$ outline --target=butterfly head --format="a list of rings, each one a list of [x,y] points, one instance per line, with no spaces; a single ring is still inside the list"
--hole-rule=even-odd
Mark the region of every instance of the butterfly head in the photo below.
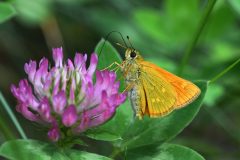
[[[127,48],[125,52],[125,56],[126,60],[134,60],[141,59],[141,57],[138,51],[132,48]]]

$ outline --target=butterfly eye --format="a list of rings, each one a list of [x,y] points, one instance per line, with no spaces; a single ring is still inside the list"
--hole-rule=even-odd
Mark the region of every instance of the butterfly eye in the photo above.
[[[136,52],[132,51],[130,54],[130,56],[131,58],[135,58],[136,56]]]

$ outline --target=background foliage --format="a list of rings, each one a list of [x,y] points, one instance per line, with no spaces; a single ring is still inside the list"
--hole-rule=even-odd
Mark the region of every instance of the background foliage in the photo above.
[[[15,106],[15,102],[10,93],[9,88],[11,83],[17,83],[19,79],[26,76],[23,70],[24,63],[31,59],[39,60],[42,56],[51,57],[51,48],[56,47],[63,46],[66,54],[65,57],[72,57],[75,51],[91,53],[100,39],[112,30],[118,30],[124,35],[129,35],[132,43],[143,55],[146,59],[174,73],[177,73],[182,57],[194,34],[206,7],[207,0],[187,0],[183,3],[177,0],[166,0],[162,1],[152,0],[145,2],[141,1],[127,0],[118,1],[110,0],[57,0],[53,1],[45,0],[13,0],[0,3],[0,88],[11,106]],[[236,159],[240,156],[240,130],[239,126],[240,120],[239,116],[240,111],[239,107],[240,103],[240,82],[239,75],[240,65],[238,65],[225,76],[209,86],[202,108],[192,123],[176,138],[169,142],[189,147],[197,151],[207,159],[215,160]],[[240,0],[218,0],[212,12],[188,63],[183,73],[183,77],[193,80],[198,79],[202,79],[209,80],[221,71],[239,58],[240,52],[239,46],[240,42],[240,31],[239,27],[240,17]],[[0,128],[0,143],[18,136],[11,122],[2,107],[0,107],[0,115],[1,119]],[[16,114],[22,125],[27,133],[28,137],[44,140],[45,135],[36,125],[26,121],[23,117]],[[122,43],[121,38],[114,33],[109,40],[113,45],[116,41]],[[108,148],[101,148],[101,153],[108,154]],[[116,47],[121,54],[125,52],[120,48]],[[154,149],[149,148],[149,154],[152,154]],[[6,130],[10,125],[11,133]],[[103,142],[91,142],[99,145]],[[132,153],[132,157],[137,156]],[[166,144],[165,148],[170,147]]]

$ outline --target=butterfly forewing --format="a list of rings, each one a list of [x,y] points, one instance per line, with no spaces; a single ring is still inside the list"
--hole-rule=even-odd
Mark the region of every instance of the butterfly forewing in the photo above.
[[[141,75],[139,78],[140,83],[141,87],[138,87],[143,90],[139,93],[144,93],[146,104],[146,108],[145,106],[142,110],[143,114],[147,114],[151,117],[157,117],[166,115],[171,112],[174,108],[174,104],[176,103],[176,93],[174,89],[169,82],[168,82],[160,75],[154,70],[152,70],[143,67],[141,71]],[[141,94],[141,97],[143,97],[143,94]]]
[[[193,83],[186,81],[187,82],[176,81],[178,82],[173,82],[172,84],[174,87],[176,91],[177,95],[177,100],[175,106],[175,108],[181,108],[185,106],[190,103],[197,98],[200,93],[200,89],[195,85]]]
[[[197,86],[189,81],[183,79],[157,66],[151,63],[146,61],[142,61],[141,64],[145,70],[153,70],[159,73],[157,74],[163,76],[166,81],[172,85],[176,93],[176,101],[174,105],[174,108],[180,108],[185,106],[190,103],[197,98],[201,91],[200,90]]]

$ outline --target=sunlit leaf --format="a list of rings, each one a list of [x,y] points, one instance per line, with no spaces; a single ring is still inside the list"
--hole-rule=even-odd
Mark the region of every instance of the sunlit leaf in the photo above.
[[[113,118],[106,123],[101,126],[100,126],[95,129],[90,130],[90,132],[87,132],[87,136],[99,140],[111,141],[122,140],[122,135],[128,128],[130,124],[130,123],[133,119],[133,115],[132,110],[130,104],[131,103],[127,100],[125,103],[119,106]],[[97,68],[100,69],[106,68],[108,66],[112,63],[115,62],[121,63],[122,59],[117,51],[110,43],[106,41],[105,45],[103,38],[97,45],[95,49],[96,53],[100,54],[98,66]],[[121,80],[121,87],[123,90],[124,83],[122,77]],[[118,78],[119,77],[123,76],[120,74],[118,74]],[[102,49],[103,44],[104,44],[104,48]],[[102,50],[101,54],[100,55],[101,48]]]
[[[123,146],[128,148],[129,149],[152,144],[157,143],[162,143],[174,137],[182,131],[194,118],[198,112],[200,108],[204,98],[207,88],[208,82],[206,81],[196,81],[196,85],[198,85],[201,90],[201,95],[192,103],[184,108],[175,111],[167,116],[166,116],[162,118],[157,118],[153,119],[153,118],[144,117],[144,120],[138,120],[136,119],[134,123],[130,126],[126,133],[123,137],[123,142],[124,140]]]
[[[200,87],[202,92],[198,99],[188,106],[182,109],[175,111],[168,116],[161,118],[153,119],[146,117],[142,120],[133,120],[132,113],[129,102],[127,105],[121,105],[117,112],[115,117],[111,120],[102,126],[97,128],[94,135],[94,130],[91,135],[92,138],[105,140],[109,139],[109,141],[119,139],[123,141],[122,145],[131,148],[142,146],[159,142],[163,142],[175,136],[185,128],[192,120],[195,116],[199,110],[203,100],[207,87],[207,81],[199,81],[195,83]],[[113,54],[119,54],[115,52],[106,57],[107,60],[112,59],[111,61],[117,61],[117,55],[113,56]],[[105,59],[100,59],[99,64],[104,63]],[[100,137],[106,133],[103,139]],[[110,48],[112,48],[110,44],[108,44]],[[113,136],[109,136],[110,133]],[[105,52],[110,52],[110,50],[108,51]],[[100,133],[99,135],[96,133]]]
[[[222,1],[218,1],[216,4],[216,5],[210,16],[206,27],[206,31],[204,37],[204,41],[209,44],[215,44],[220,38],[221,37],[228,35],[232,32],[232,30],[228,28],[231,28],[233,23],[234,23],[235,19],[234,13],[232,12],[231,7]],[[224,18],[224,22],[223,20]]]
[[[4,143],[4,144],[0,146],[0,155],[6,158],[13,160],[33,160],[31,159],[38,160],[64,160],[69,159],[74,160],[85,159],[104,160],[109,160],[111,159],[106,157],[92,153],[90,153],[85,151],[81,151],[72,149],[67,149],[59,148],[51,143],[47,143],[35,140],[11,140],[13,141],[8,141]]]
[[[179,145],[166,143],[160,146],[153,145],[145,147],[141,147],[133,150],[129,150],[126,157],[127,159],[138,160],[204,160],[204,158],[199,154],[193,150],[192,149]]]
[[[217,100],[222,96],[224,92],[224,88],[220,85],[218,84],[214,84],[214,83],[208,86],[208,91],[207,89],[206,95],[204,100],[204,104],[205,104],[210,107],[214,106]]]
[[[240,1],[238,0],[228,0],[228,1],[231,5],[234,10],[240,15]]]
[[[0,150],[0,155],[6,158],[13,160],[29,160],[33,158],[33,156],[35,160],[51,160],[51,157],[55,149],[50,146],[49,144],[42,142],[34,140],[11,140],[13,141],[8,141],[1,145]]]
[[[133,20],[136,26],[146,35],[150,38],[155,40],[162,47],[167,49],[174,50],[181,48],[189,41],[190,37],[194,32],[200,19],[200,12],[198,4],[198,0],[188,0],[184,2],[189,5],[186,5],[180,1],[176,0],[168,0],[163,2],[163,11],[155,8],[141,7],[143,8],[133,10]],[[183,24],[186,24],[183,28]],[[170,52],[173,54],[175,52]]]
[[[47,19],[51,12],[51,4],[52,2],[48,0],[36,0],[32,1],[26,0],[17,0],[13,2],[13,3],[17,10],[19,15],[19,18],[24,22],[28,24],[37,24],[42,22]]]
[[[0,23],[2,23],[9,19],[15,15],[16,15],[16,11],[14,7],[10,4],[5,2],[0,2]]]
[[[94,52],[98,54],[99,56],[100,54],[99,58],[99,62],[97,68],[98,69],[100,70],[105,68],[107,67],[114,62],[122,63],[120,62],[122,62],[122,58],[121,57],[115,48],[107,41],[106,41],[103,39],[101,39],[99,43],[96,46]],[[103,42],[105,41],[105,43]]]
[[[87,152],[86,151],[72,150],[74,149],[67,151],[68,158],[72,160],[111,160],[110,158],[96,154]]]

